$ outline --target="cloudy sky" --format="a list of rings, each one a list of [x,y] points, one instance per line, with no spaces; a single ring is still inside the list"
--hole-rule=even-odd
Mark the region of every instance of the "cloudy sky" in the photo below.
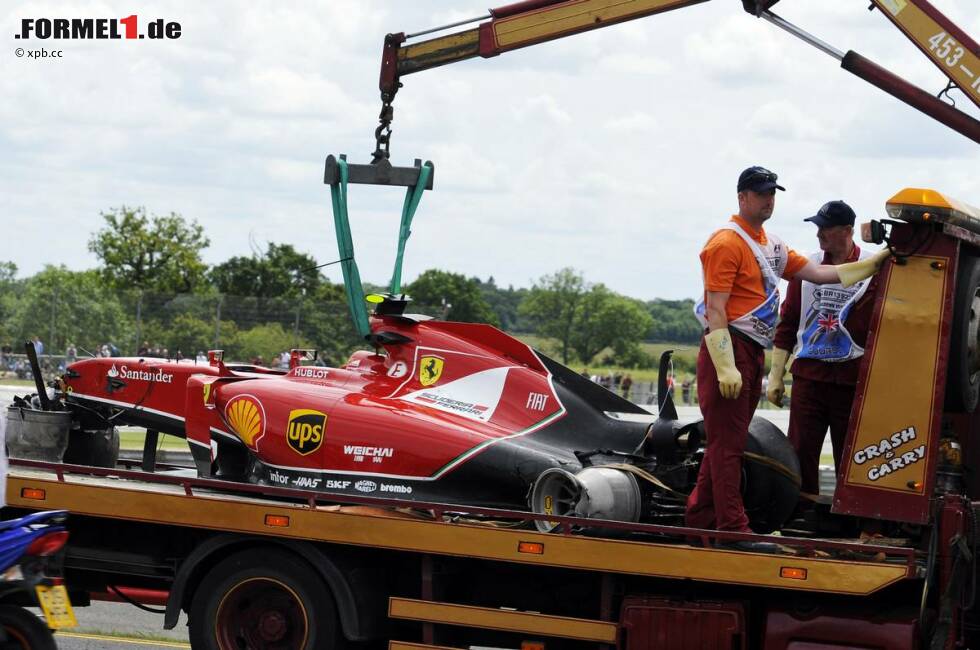
[[[931,187],[980,205],[980,147],[840,69],[834,60],[742,10],[736,0],[717,0],[503,55],[459,63],[408,77],[395,102],[394,164],[429,158],[436,165],[436,190],[423,198],[406,259],[406,279],[434,266],[522,287],[566,265],[622,293],[645,299],[692,297],[701,290],[697,254],[706,236],[736,209],[734,183],[741,168],[758,163],[775,170],[786,187],[769,228],[804,252],[815,247],[813,227],[801,221],[829,199],[845,199],[865,218],[883,217],[884,201],[902,187]],[[0,176],[1,260],[12,260],[26,276],[53,262],[79,270],[97,265],[85,244],[102,223],[100,212],[125,203],[162,215],[174,211],[201,222],[212,242],[204,257],[213,264],[271,241],[291,244],[324,262],[336,259],[327,187],[321,183],[325,155],[347,153],[352,162],[368,162],[378,110],[377,78],[384,33],[417,30],[485,14],[485,1],[194,2],[35,2],[4,2],[0,27],[7,50],[0,52]],[[933,93],[945,86],[943,75],[878,12],[868,12],[866,0],[783,0],[776,11],[841,50],[854,49]],[[352,185],[350,207],[362,278],[383,283],[391,271],[402,190]],[[178,40],[28,41],[14,39],[23,18],[122,18],[136,11],[142,24],[158,17],[182,24]],[[932,0],[975,39],[980,38],[977,0]],[[16,47],[62,49],[61,59],[32,60],[15,56]],[[953,93],[959,107],[980,114],[961,93]]]

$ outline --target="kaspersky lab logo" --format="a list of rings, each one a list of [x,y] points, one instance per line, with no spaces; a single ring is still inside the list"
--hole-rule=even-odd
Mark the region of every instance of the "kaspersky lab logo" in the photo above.
[[[134,14],[123,18],[23,18],[20,22],[20,32],[14,35],[15,39],[30,39],[91,40],[114,39],[180,39],[182,29],[181,24],[175,21],[166,21],[161,18],[152,19],[147,22],[145,32],[141,28],[139,16]]]

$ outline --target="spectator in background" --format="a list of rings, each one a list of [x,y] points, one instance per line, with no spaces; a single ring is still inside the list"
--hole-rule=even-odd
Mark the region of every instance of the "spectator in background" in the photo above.
[[[37,335],[32,337],[32,343],[34,347],[36,353],[39,357],[44,354],[44,345]]]
[[[685,405],[690,405],[691,401],[691,382],[690,378],[685,378],[682,382],[681,389],[682,387],[682,403]]]
[[[106,358],[111,356],[111,353],[108,344],[104,344],[100,346],[99,355],[101,357]]]
[[[142,357],[148,356],[150,351],[149,343],[145,340],[140,346],[137,351],[137,356]]]
[[[77,350],[73,343],[69,342],[65,352],[66,360],[66,364],[71,364],[77,360]]]
[[[621,390],[622,397],[627,400],[630,398],[630,394],[633,381],[630,374],[626,374],[621,380],[619,385]]]
[[[196,356],[195,363],[200,363],[207,364],[208,360],[206,353],[203,351],[199,351]]]

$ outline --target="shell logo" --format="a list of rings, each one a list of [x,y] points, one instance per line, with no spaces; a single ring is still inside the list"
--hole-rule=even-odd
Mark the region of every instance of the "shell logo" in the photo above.
[[[259,401],[251,395],[239,395],[228,402],[225,408],[225,418],[229,426],[251,450],[256,450],[257,440],[264,435],[266,426],[264,409]]]

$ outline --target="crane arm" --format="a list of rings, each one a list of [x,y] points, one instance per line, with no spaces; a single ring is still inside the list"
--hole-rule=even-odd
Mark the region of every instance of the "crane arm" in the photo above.
[[[957,86],[980,108],[980,47],[973,39],[926,0],[872,0],[873,4],[893,23]]]
[[[478,56],[486,58],[505,52],[583,32],[704,2],[709,0],[527,0],[490,10],[488,15],[474,20],[490,19],[475,28],[404,46],[405,34],[390,35],[386,38],[380,82],[380,92],[393,95],[397,90],[399,79],[405,75]]]
[[[399,33],[386,35],[379,84],[382,108],[376,133],[375,163],[388,157],[393,113],[392,102],[405,75],[480,56],[487,58],[509,51],[622,22],[702,3],[708,0],[525,0],[490,10],[487,15],[414,34]],[[972,38],[925,0],[871,0],[873,7],[877,7],[931,59],[950,80],[950,87],[958,87],[980,108],[980,49]],[[771,22],[836,58],[843,68],[980,144],[980,120],[944,102],[853,51],[841,52],[775,15],[769,9],[780,0],[742,0],[743,9]],[[476,27],[408,44],[408,39],[471,23],[479,23]]]

